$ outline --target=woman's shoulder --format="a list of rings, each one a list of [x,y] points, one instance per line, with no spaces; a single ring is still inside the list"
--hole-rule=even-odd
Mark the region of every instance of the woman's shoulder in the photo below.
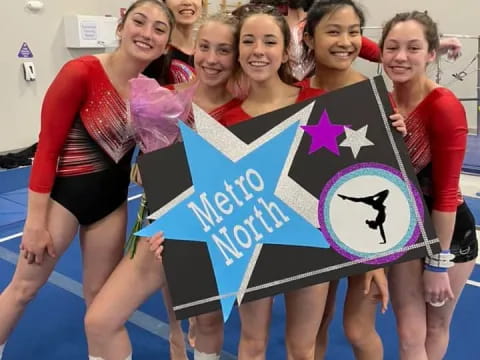
[[[88,81],[92,79],[96,78],[97,72],[103,68],[98,58],[94,56],[90,55],[86,55],[72,59],[63,64],[57,76],[58,79],[62,79],[66,81],[74,82],[81,81]]]
[[[105,54],[101,54],[97,55],[85,55],[71,60],[67,63],[73,64],[74,66],[87,68],[92,69],[101,69],[103,70],[106,57],[101,55],[107,55]]]
[[[237,99],[237,100],[230,105],[231,107],[223,113],[219,120],[220,123],[225,126],[231,126],[244,121],[248,120],[252,117],[244,111],[242,107],[243,101]]]
[[[425,116],[425,119],[429,119],[429,125],[436,129],[443,129],[444,132],[451,132],[458,127],[467,128],[467,122],[465,109],[460,101],[454,93],[449,89],[440,86],[433,88],[417,108],[417,112],[419,112]]]
[[[457,96],[453,92],[453,91],[447,88],[441,86],[437,86],[432,89],[424,99],[424,103],[431,109],[447,110],[450,108],[454,108],[459,106],[463,108],[463,106]]]
[[[100,67],[101,63],[100,59],[96,56],[92,55],[86,55],[72,59],[68,61],[64,64],[64,67],[83,69],[82,68]]]
[[[457,96],[453,93],[453,91],[445,87],[441,86],[436,86],[430,91],[429,95],[437,99],[443,98],[446,99],[450,99],[454,98],[454,99],[458,100]]]
[[[230,110],[235,108],[241,104],[242,102],[243,101],[237,98],[233,98],[224,104],[210,111],[209,114],[214,118],[221,122],[225,114],[229,112]]]
[[[228,110],[233,109],[239,106],[243,103],[243,100],[238,98],[233,97],[230,101],[229,101],[220,107],[226,109]]]

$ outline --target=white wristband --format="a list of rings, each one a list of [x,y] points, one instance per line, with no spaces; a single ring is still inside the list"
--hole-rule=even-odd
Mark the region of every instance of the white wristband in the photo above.
[[[450,268],[454,266],[454,262],[452,260],[456,257],[448,251],[445,251],[431,256],[427,256],[425,259],[425,264],[427,264],[434,267],[445,268]]]

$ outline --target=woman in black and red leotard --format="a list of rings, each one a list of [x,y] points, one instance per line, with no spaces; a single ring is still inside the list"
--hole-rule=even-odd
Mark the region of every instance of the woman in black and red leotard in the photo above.
[[[0,344],[4,343],[28,303],[47,280],[59,258],[68,247],[79,229],[84,269],[83,275],[85,300],[88,307],[122,256],[125,237],[127,192],[129,183],[130,160],[135,144],[127,118],[128,81],[136,76],[154,59],[164,52],[175,20],[164,4],[156,0],[140,0],[131,5],[117,29],[120,45],[113,53],[78,58],[67,63],[58,74],[46,93],[42,109],[40,138],[31,173],[28,198],[28,211],[21,244],[21,253],[13,279],[0,296]]]
[[[373,42],[362,36],[362,29],[365,24],[365,17],[359,6],[353,0],[325,0],[314,2],[309,11],[305,27],[305,41],[311,50],[315,60],[315,74],[301,82],[301,86],[309,86],[329,91],[338,89],[366,79],[364,75],[354,69],[353,62],[359,55],[372,61],[380,62],[380,48]],[[385,311],[388,301],[388,293],[386,276],[382,269],[368,272],[364,275],[350,276],[348,280],[348,288],[343,310],[344,316],[343,323],[346,337],[352,345],[356,359],[363,359],[374,360],[383,358],[383,346],[380,337],[375,329],[376,309],[376,299],[382,299],[382,310]],[[318,333],[316,353],[315,360],[322,360],[326,353],[328,328],[335,311],[335,300],[338,281],[331,281],[324,317]],[[442,47],[446,50],[450,50],[453,57],[458,56],[459,48],[457,39],[445,39]],[[399,114],[394,114],[391,119],[399,119]]]
[[[158,261],[162,250],[161,236],[155,236],[154,240],[141,238],[135,239],[136,247],[135,256],[126,255],[115,270],[90,308],[86,317],[87,336],[89,349],[110,360],[118,347],[130,346],[124,325],[129,316],[155,291],[166,288],[162,262]],[[237,54],[235,40],[237,20],[222,13],[208,17],[198,29],[195,53],[195,67],[197,76],[193,82],[167,87],[181,92],[194,85],[193,103],[209,114],[217,120],[226,112],[240,102],[226,88],[234,70]],[[219,360],[223,341],[223,319],[220,311],[196,316],[195,359]],[[187,359],[182,330],[175,318],[171,305],[166,303],[169,314],[171,331],[178,333],[178,339],[170,340],[170,359],[175,360]],[[188,123],[195,123],[191,112]],[[156,258],[152,255],[151,251],[156,251]]]
[[[395,312],[400,343],[400,359],[405,360],[413,359],[424,360],[439,360],[444,358],[448,344],[450,322],[460,294],[473,269],[478,250],[474,218],[462,198],[459,188],[459,179],[466,147],[467,129],[466,115],[463,106],[451,91],[438,85],[427,77],[426,70],[428,64],[434,61],[439,42],[437,26],[426,13],[416,12],[398,14],[385,25],[380,43],[385,72],[393,82],[394,88],[392,95],[400,112],[406,117],[408,134],[405,140],[424,195],[431,212],[433,224],[441,245],[442,253],[419,260],[393,265],[389,275],[393,308]]]

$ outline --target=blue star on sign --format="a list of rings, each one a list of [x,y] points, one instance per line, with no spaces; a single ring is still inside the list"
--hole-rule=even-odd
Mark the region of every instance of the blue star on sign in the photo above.
[[[322,233],[275,196],[274,192],[296,131],[296,123],[275,137],[236,162],[232,161],[205,140],[182,123],[180,127],[194,186],[194,193],[177,204],[173,208],[136,234],[142,236],[151,236],[162,230],[166,239],[206,242],[213,266],[223,314],[225,322],[229,316],[242,285],[247,284],[252,271],[248,271],[254,250],[263,244],[273,244],[329,248],[328,244]]]

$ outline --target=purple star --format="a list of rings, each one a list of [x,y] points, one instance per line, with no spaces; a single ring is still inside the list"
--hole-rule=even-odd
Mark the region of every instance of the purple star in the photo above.
[[[336,138],[345,131],[343,125],[332,124],[326,110],[324,110],[319,120],[319,122],[315,125],[311,125],[301,126],[302,129],[311,136],[312,139],[309,151],[308,153],[309,155],[324,147],[333,153],[339,156],[339,150]]]

